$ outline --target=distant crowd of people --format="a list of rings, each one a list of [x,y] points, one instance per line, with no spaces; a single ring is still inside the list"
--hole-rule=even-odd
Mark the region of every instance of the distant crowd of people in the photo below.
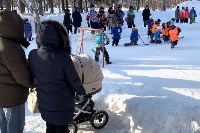
[[[193,6],[191,10],[189,10],[187,6],[186,8],[184,7],[183,6],[181,10],[179,6],[177,6],[177,9],[175,11],[175,17],[176,23],[180,23],[178,22],[183,23],[188,23],[190,18],[190,24],[195,23],[195,19],[197,16],[197,14]]]

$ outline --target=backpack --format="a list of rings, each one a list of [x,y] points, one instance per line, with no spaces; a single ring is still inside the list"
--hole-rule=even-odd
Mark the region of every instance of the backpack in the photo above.
[[[95,61],[88,55],[84,54],[79,54],[81,55],[71,55],[71,58],[75,66],[77,72],[86,91],[87,96],[88,95],[92,95],[101,91],[102,87],[103,75],[100,65]]]

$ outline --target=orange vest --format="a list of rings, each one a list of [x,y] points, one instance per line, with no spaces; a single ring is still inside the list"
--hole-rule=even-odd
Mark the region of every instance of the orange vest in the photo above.
[[[174,27],[176,28],[172,30],[169,30],[169,34],[172,41],[177,41],[179,39],[178,32],[178,27]]]
[[[162,30],[162,34],[166,36],[170,35],[169,34],[169,28],[167,28],[167,24],[165,22],[165,25],[163,29]]]
[[[157,28],[158,27],[154,21],[153,27],[152,25],[151,32],[154,33],[155,32],[155,28]]]

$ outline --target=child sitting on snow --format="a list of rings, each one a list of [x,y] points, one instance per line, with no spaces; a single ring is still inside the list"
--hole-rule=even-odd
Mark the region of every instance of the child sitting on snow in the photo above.
[[[29,21],[28,22],[28,18],[25,18],[24,21],[24,35],[27,40],[28,38],[28,41],[31,41],[32,39],[32,27]]]
[[[114,46],[114,43],[117,47],[120,39],[121,39],[121,35],[122,31],[121,24],[119,23],[117,24],[112,28],[111,33],[113,35],[112,39],[113,38],[112,46]]]
[[[169,23],[163,23],[162,26],[162,35],[163,33],[162,37],[164,42],[169,41]]]
[[[139,35],[138,33],[138,29],[136,27],[134,23],[133,25],[132,32],[130,38],[131,42],[130,43],[126,43],[124,44],[125,48],[127,46],[135,45],[139,45],[137,43]]]
[[[98,62],[99,62],[99,58],[100,52],[101,50],[103,54],[103,50],[104,50],[104,53],[106,64],[110,64],[113,63],[109,61],[109,55],[105,47],[102,47],[103,46],[107,45],[109,44],[109,40],[108,36],[104,33],[104,28],[101,28],[97,33],[95,37],[95,45],[96,49],[95,56],[95,61]],[[106,45],[105,43],[106,40]],[[105,48],[103,49],[101,48]]]
[[[161,35],[161,31],[157,28],[155,28],[154,35],[154,39],[156,44],[158,44],[162,43],[160,33]]]

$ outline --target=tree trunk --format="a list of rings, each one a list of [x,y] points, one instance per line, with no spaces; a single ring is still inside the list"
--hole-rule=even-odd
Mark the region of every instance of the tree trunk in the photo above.
[[[51,13],[53,14],[54,13],[53,4],[53,0],[49,0],[50,4],[49,2],[50,6],[51,9],[50,12]]]
[[[79,9],[82,14],[83,10],[83,6],[82,8],[83,0],[79,0]]]
[[[68,9],[69,8],[68,4],[68,0],[66,0],[66,9]]]
[[[35,26],[35,32],[37,32],[37,27],[39,26],[40,22],[39,14],[38,10],[36,6],[36,2],[35,4],[36,1],[35,0],[31,0],[31,7],[27,2],[26,4],[26,0],[20,0],[25,4],[26,8],[28,8],[33,14]]]
[[[44,14],[43,9],[43,8],[42,4],[43,0],[37,0],[39,6],[38,10],[39,8],[39,15],[42,15],[43,17],[43,12]]]
[[[11,10],[11,7],[10,0],[4,0],[5,6],[7,10]]]
[[[19,10],[22,15],[25,11],[25,5],[21,0],[17,1],[20,3],[18,3],[19,7]]]
[[[62,7],[62,11],[66,10],[65,9],[65,7],[64,0],[61,0]]]
[[[85,7],[87,13],[88,11],[88,0],[85,0]]]
[[[3,0],[0,0],[0,7],[2,11],[3,9]]]
[[[58,5],[59,13],[61,13],[60,0],[58,0],[58,4],[57,2]]]
[[[166,0],[162,0],[163,4],[163,9],[161,10],[166,11],[167,0],[166,2]]]

